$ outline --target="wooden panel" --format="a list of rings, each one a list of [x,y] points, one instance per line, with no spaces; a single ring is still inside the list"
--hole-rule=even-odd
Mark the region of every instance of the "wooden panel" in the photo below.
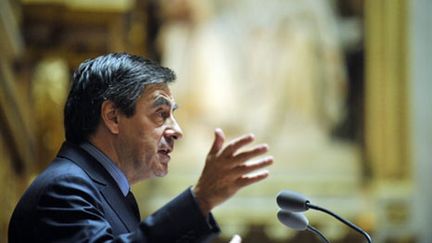
[[[377,179],[400,179],[409,178],[410,172],[408,128],[409,123],[408,110],[408,54],[407,40],[408,36],[407,0],[383,1],[366,1],[366,96],[366,150],[368,158],[372,164],[373,172]]]

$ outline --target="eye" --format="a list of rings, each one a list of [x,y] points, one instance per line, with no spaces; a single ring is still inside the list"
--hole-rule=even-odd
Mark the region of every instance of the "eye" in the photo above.
[[[166,121],[165,120],[169,118],[170,114],[169,112],[163,109],[158,109],[155,113],[155,118],[158,123],[162,123]]]
[[[159,116],[164,119],[167,119],[165,118],[169,117],[169,113],[165,111],[161,111],[160,113],[159,111]]]

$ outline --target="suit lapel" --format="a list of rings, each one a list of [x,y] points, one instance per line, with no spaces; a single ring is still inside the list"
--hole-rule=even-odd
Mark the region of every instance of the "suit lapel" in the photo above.
[[[136,215],[124,196],[123,195],[119,195],[110,188],[108,187],[104,187],[101,191],[102,194],[107,201],[108,203],[115,212],[117,215],[123,222],[128,229],[130,231],[135,230],[139,223],[139,215]]]
[[[134,211],[121,192],[118,186],[112,177],[98,161],[85,151],[78,146],[67,142],[65,142],[57,155],[72,161],[82,168],[96,183],[101,193],[109,206],[128,230],[130,232],[138,227],[139,221],[139,216],[135,215]]]

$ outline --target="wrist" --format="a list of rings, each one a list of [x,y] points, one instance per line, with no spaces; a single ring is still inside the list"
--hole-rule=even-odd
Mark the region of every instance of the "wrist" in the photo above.
[[[211,211],[212,207],[211,207],[209,202],[204,198],[206,198],[198,187],[194,186],[192,189],[192,192],[199,207],[202,213],[206,218]]]

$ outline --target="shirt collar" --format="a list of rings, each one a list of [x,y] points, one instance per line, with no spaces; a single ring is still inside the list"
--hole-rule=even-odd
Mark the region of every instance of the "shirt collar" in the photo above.
[[[124,196],[126,196],[130,190],[130,186],[128,182],[127,178],[123,172],[116,166],[112,160],[96,147],[89,142],[84,142],[79,145],[79,146],[87,152],[97,160],[108,172],[113,178],[117,184],[121,191]]]

